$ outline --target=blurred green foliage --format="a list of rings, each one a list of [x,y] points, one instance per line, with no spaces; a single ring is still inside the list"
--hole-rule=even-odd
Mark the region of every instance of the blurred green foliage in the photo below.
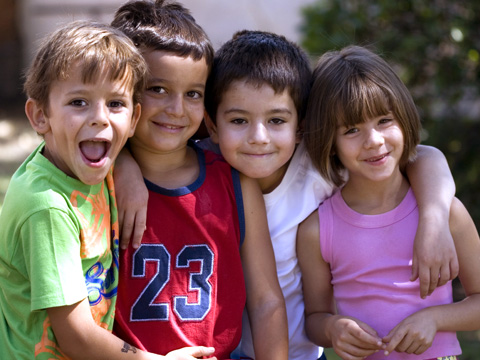
[[[383,56],[394,68],[410,90],[419,110],[424,128],[423,143],[438,147],[447,158],[456,182],[458,196],[468,208],[478,228],[480,228],[480,117],[480,0],[451,1],[447,0],[386,0],[373,2],[366,0],[319,0],[303,10],[302,40],[301,44],[314,58],[328,50],[339,49],[347,45],[354,44],[367,46]]]

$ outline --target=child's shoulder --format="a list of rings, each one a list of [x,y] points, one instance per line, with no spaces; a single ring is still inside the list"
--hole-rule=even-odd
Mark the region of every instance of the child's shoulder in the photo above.
[[[63,211],[68,211],[71,209],[70,198],[74,191],[83,194],[88,194],[91,190],[92,186],[86,185],[77,180],[69,177],[60,170],[41,154],[43,148],[43,144],[30,154],[13,175],[9,184],[5,197],[2,212],[8,213],[15,216],[18,219],[27,217],[31,214],[47,209],[54,208]]]
[[[314,199],[318,203],[332,194],[334,186],[321,176],[313,164],[306,150],[304,143],[300,141],[289,163],[285,174],[281,182],[275,190],[265,196],[267,201],[279,201],[280,198],[283,201],[293,198],[295,202],[304,197]]]
[[[220,167],[231,170],[232,168],[224,158],[220,152],[218,145],[206,139],[189,143],[196,151],[199,162],[202,167],[202,162],[204,162],[206,166],[213,165],[217,167]]]
[[[204,150],[208,150],[217,154],[218,154],[222,153],[220,151],[219,145],[213,142],[210,137],[206,138],[197,140],[194,142],[195,146],[196,146]]]

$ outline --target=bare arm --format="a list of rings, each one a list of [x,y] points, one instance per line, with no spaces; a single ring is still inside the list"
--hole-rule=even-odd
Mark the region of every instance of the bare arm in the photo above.
[[[480,329],[480,279],[478,275],[480,271],[480,240],[473,221],[464,206],[458,199],[453,199],[449,224],[457,251],[460,264],[459,277],[466,294],[466,298],[460,302],[426,308],[408,317],[395,327],[383,341],[389,343],[386,352],[399,351],[420,354],[430,347],[434,337],[438,331],[471,331]]]
[[[172,352],[165,356],[157,355],[140,350],[133,347],[103,328],[97,325],[93,320],[88,299],[85,299],[73,305],[47,309],[54,333],[63,352],[71,359],[101,360],[116,359],[147,359],[151,360],[158,359],[192,360],[202,356],[210,356],[214,353],[214,348],[200,347],[183,348]],[[217,358],[210,358],[209,359],[214,360]]]
[[[142,174],[138,165],[128,150],[124,148],[117,158],[115,163],[114,178],[119,219],[120,231],[120,248],[125,249],[131,240],[134,248],[138,248],[140,244],[146,224],[146,218],[148,198],[148,191],[145,185]]]
[[[333,296],[333,288],[331,284],[331,276],[329,264],[325,262],[321,254],[319,234],[319,224],[317,210],[299,225],[297,236],[297,254],[302,274],[303,289],[306,321],[305,326],[307,335],[311,341],[320,346],[327,347],[333,347],[335,351],[343,360],[359,360],[381,349],[382,343],[374,329],[357,319],[351,317],[336,315]]]
[[[241,248],[241,254],[247,293],[247,306],[252,332],[256,360],[288,359],[288,332],[286,312],[284,300],[277,278],[275,260],[267,223],[265,207],[260,189],[257,182],[242,175],[241,179],[245,216],[246,231],[245,240]]]
[[[448,225],[449,212],[455,191],[454,181],[444,155],[437,149],[433,147],[420,145],[417,147],[418,155],[414,162],[407,165],[407,175],[416,197],[419,209],[419,223],[414,244],[414,254],[412,266],[412,275],[411,280],[420,279],[420,296],[423,298],[431,294],[436,287],[443,285],[457,276],[459,268],[455,249]]]

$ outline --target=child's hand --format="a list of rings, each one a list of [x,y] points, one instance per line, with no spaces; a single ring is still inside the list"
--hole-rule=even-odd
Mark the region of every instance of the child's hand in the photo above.
[[[444,216],[437,214],[433,210],[429,212],[428,217],[421,217],[419,223],[415,239],[413,257],[411,282],[419,278],[420,282],[420,296],[424,298],[432,293],[437,286],[441,286],[457,277],[459,269],[458,261],[452,236],[449,228],[448,215]]]
[[[337,319],[333,321],[329,331],[332,345],[336,353],[344,360],[360,360],[384,348],[382,341],[378,336],[375,330],[368,325],[354,318],[342,316],[333,316]]]
[[[391,330],[389,334],[383,338],[383,342],[387,344],[385,351],[385,356],[386,356],[395,350],[398,352],[404,352],[410,354],[421,354],[427,350],[431,346],[437,330],[437,328],[433,317],[428,315],[428,311],[422,310],[408,317],[398,324],[395,328]]]
[[[216,357],[210,357],[206,358],[205,356],[212,356],[215,350],[213,347],[195,346],[197,347],[186,347],[173,351],[169,353],[165,356],[166,359],[177,360],[190,360],[199,359],[216,360]]]

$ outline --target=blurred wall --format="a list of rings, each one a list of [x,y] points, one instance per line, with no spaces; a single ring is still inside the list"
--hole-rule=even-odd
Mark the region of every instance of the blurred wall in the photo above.
[[[1,51],[0,74],[0,95],[4,101],[8,93],[15,95],[21,87],[18,74],[30,63],[31,59],[37,48],[38,40],[65,22],[86,18],[109,23],[115,10],[126,0],[0,0],[0,47]],[[312,0],[179,0],[183,4],[189,8],[199,24],[203,27],[211,39],[216,49],[232,36],[235,31],[246,29],[266,30],[282,34],[294,41],[298,40],[298,27],[301,21],[299,8],[303,5],[313,2]]]
[[[115,10],[126,0],[0,0],[0,75],[0,116],[4,109],[20,103],[23,107],[22,83],[21,74],[28,65],[36,51],[40,39],[62,24],[70,21],[82,19],[91,19],[107,23],[111,21]],[[232,36],[235,31],[246,29],[271,31],[281,34],[294,41],[298,41],[299,37],[298,28],[301,22],[300,7],[315,0],[180,0],[178,1],[188,7],[199,24],[203,27],[211,39],[215,48],[219,47]]]

